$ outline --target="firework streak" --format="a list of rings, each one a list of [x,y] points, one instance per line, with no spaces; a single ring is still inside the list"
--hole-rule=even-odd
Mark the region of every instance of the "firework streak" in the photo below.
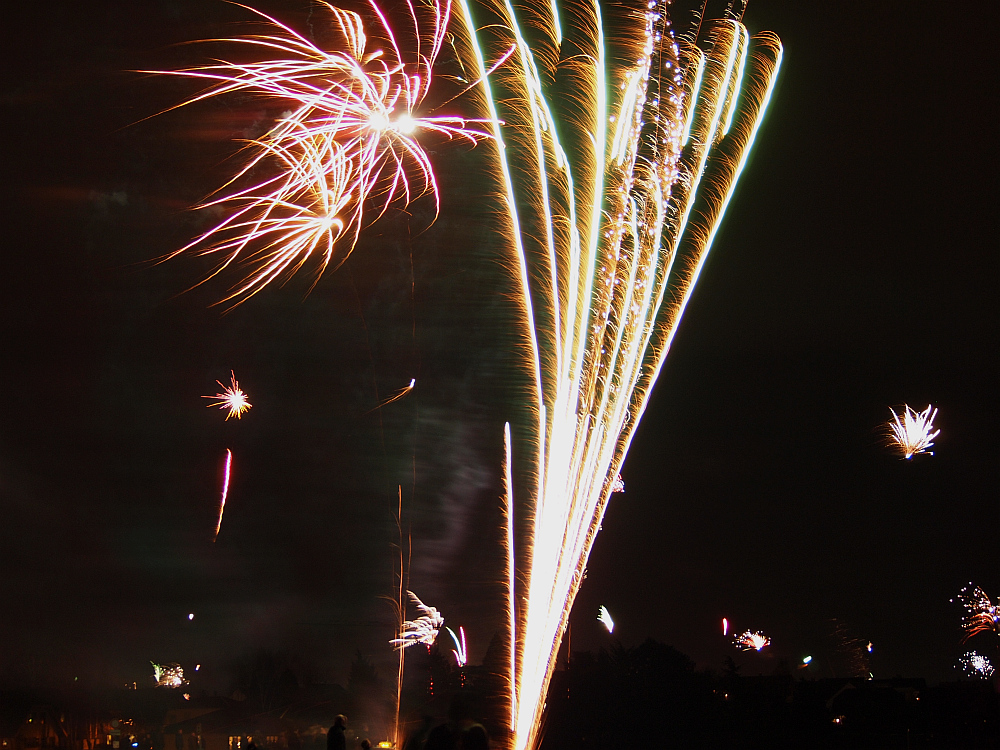
[[[571,23],[561,24],[556,7],[538,3],[515,6],[503,0],[456,0],[464,34],[456,33],[459,54],[471,55],[483,84],[477,91],[494,136],[482,146],[494,152],[496,186],[520,294],[534,389],[531,456],[522,464],[532,469],[529,525],[520,578],[524,583],[519,601],[514,749],[536,745],[545,696],[569,613],[618,473],[756,134],[774,85],[781,56],[780,42],[771,33],[752,38],[737,21],[706,22],[700,46],[674,41],[665,2],[652,2],[634,13],[631,30],[616,28],[614,49],[606,47],[601,8],[591,1],[565,5]],[[517,52],[491,72],[486,69],[491,56],[513,47]]]
[[[231,450],[227,449],[224,473],[223,485],[218,516],[217,523],[213,537],[213,543],[217,539],[221,526],[222,519],[227,499],[231,473],[232,455]],[[189,619],[193,619],[193,615],[189,615]]]

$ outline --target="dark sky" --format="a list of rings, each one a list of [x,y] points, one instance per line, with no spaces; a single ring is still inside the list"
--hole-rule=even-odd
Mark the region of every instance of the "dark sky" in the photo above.
[[[130,73],[192,64],[208,51],[180,42],[240,32],[245,10],[202,0],[24,4],[9,20],[0,83],[4,137],[3,257],[0,300],[0,680],[148,680],[150,660],[205,663],[207,684],[224,684],[227,664],[250,648],[284,649],[320,679],[342,681],[355,648],[388,664],[395,554],[397,491],[403,494],[403,529],[412,533],[411,585],[469,633],[472,661],[479,661],[498,622],[501,566],[498,531],[502,426],[521,393],[509,287],[472,173],[482,157],[464,147],[432,149],[446,204],[438,223],[426,232],[428,205],[381,223],[365,234],[350,262],[307,294],[310,278],[295,279],[230,312],[213,306],[233,277],[184,293],[210,266],[196,257],[149,265],[193,238],[206,219],[187,210],[232,170],[233,140],[253,134],[276,113],[245,100],[212,103],[145,120],[194,92],[189,82]],[[751,31],[775,30],[786,45],[782,74],[768,116],[626,462],[626,492],[612,501],[572,618],[573,649],[610,644],[595,618],[600,603],[609,606],[626,646],[655,636],[715,669],[732,650],[720,633],[720,618],[773,636],[772,651],[740,658],[750,674],[816,654],[815,675],[837,671],[833,620],[875,646],[873,673],[949,679],[962,648],[958,609],[947,601],[969,580],[998,595],[997,439],[989,426],[997,399],[997,67],[993,54],[999,21],[976,4],[752,1],[744,20]],[[936,455],[904,463],[881,447],[879,427],[901,403],[940,407]],[[233,369],[255,406],[242,421],[227,421],[202,400]],[[234,453],[234,473],[221,534],[211,543],[225,449]],[[303,28],[314,21],[305,2],[272,0],[260,6]],[[378,412],[370,409],[415,377],[417,389]],[[996,640],[983,636],[974,646],[996,656]]]

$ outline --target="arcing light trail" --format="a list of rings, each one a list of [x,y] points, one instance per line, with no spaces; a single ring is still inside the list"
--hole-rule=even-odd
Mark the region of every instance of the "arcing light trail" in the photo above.
[[[251,408],[247,395],[240,388],[233,371],[231,371],[231,386],[226,386],[220,381],[216,381],[223,391],[212,396],[203,396],[203,398],[213,398],[219,400],[208,405],[209,408],[217,406],[224,410],[229,410],[225,421],[234,416],[239,420],[245,412]]]
[[[908,405],[904,405],[904,410],[898,413],[892,410],[892,418],[887,424],[891,442],[907,461],[915,455],[925,453],[933,455],[928,449],[934,445],[933,441],[939,434],[940,430],[933,431],[933,422],[938,412],[930,405],[923,411],[918,413]]]
[[[532,381],[526,454],[518,458],[526,497],[514,506],[507,458],[508,515],[517,507],[527,508],[523,549],[508,552],[518,561],[511,695],[514,750],[535,747],[558,648],[614,483],[746,161],[774,87],[781,58],[781,42],[769,32],[752,38],[737,20],[702,23],[693,42],[676,40],[668,18],[669,0],[654,0],[616,14],[614,34],[606,36],[599,0],[513,4],[512,0],[426,0],[406,4],[414,32],[395,35],[384,12],[372,3],[381,50],[371,52],[361,16],[328,6],[342,46],[329,54],[280,24],[278,34],[241,40],[279,60],[241,65],[226,63],[179,72],[215,82],[200,98],[235,91],[256,91],[296,106],[256,145],[257,155],[234,180],[247,182],[257,166],[276,168],[277,175],[232,191],[207,205],[228,209],[228,216],[187,248],[223,254],[219,271],[239,258],[255,268],[226,298],[239,301],[318,258],[319,269],[344,262],[360,230],[391,206],[437,190],[430,161],[415,138],[424,131],[483,144],[491,153],[490,181],[525,334],[526,370]],[[420,110],[452,10],[451,45],[464,71],[477,80],[464,102],[481,110],[477,119],[423,117]],[[435,629],[402,634],[393,642],[401,648],[436,634]],[[417,19],[430,19],[428,32]]]
[[[213,537],[213,543],[217,539],[221,526],[222,519],[227,499],[231,473],[232,455],[231,450],[227,449],[221,498],[217,523]],[[193,614],[188,617],[193,620]]]
[[[468,660],[468,656],[464,628],[460,626],[459,631],[460,635],[457,636],[455,632],[449,627],[445,628],[451,637],[455,645],[455,649],[451,650],[456,659],[457,664],[460,668],[466,666]]]

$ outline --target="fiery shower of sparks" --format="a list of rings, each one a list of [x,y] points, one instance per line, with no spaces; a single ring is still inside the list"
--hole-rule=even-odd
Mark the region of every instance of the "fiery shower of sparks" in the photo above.
[[[217,539],[221,526],[222,519],[227,499],[231,473],[232,455],[231,450],[227,449],[222,490],[218,518],[213,537],[213,543]],[[193,613],[188,619],[193,619]]]
[[[975,650],[965,653],[959,660],[958,665],[966,675],[972,677],[977,677],[981,679],[988,679],[994,674],[994,668],[987,656],[978,654]]]
[[[995,632],[1000,634],[1000,612],[983,589],[970,583],[961,589],[957,597],[958,601],[965,611],[962,617],[962,626],[966,633],[963,642],[977,634],[987,632]]]
[[[518,600],[515,750],[536,746],[546,692],[569,614],[614,483],[753,142],[773,88],[781,56],[780,41],[767,32],[752,39],[738,20],[704,21],[700,37],[677,41],[670,25],[667,0],[652,0],[609,40],[605,35],[600,4],[592,1],[562,6],[573,19],[559,22],[559,3],[514,4],[508,0],[455,0],[465,34],[456,34],[456,48],[482,80],[480,104],[494,136],[482,145],[494,158],[493,183],[503,211],[501,218],[527,342],[526,370],[533,375],[530,439],[525,446],[530,512]],[[517,50],[492,72],[486,70],[487,50]]]
[[[458,637],[450,627],[445,628],[451,637],[456,649],[451,650],[456,659],[457,664],[460,668],[466,666],[468,659],[467,654],[466,639],[463,627],[460,626]]]
[[[171,663],[162,665],[151,662],[154,672],[153,676],[156,682],[157,687],[177,688],[187,684],[187,680],[185,680],[183,670],[178,663]]]
[[[615,623],[606,607],[602,605],[599,610],[598,619],[605,627],[609,633],[613,633]]]
[[[245,412],[251,408],[247,395],[241,390],[233,372],[231,370],[231,386],[226,386],[220,381],[216,381],[223,391],[212,396],[202,396],[219,400],[208,405],[209,408],[217,406],[224,410],[229,410],[225,421],[234,416],[239,420]]]
[[[227,217],[186,248],[221,254],[220,271],[239,258],[253,270],[226,298],[237,302],[302,268],[315,256],[319,270],[343,263],[362,229],[394,204],[404,205],[424,193],[439,198],[430,160],[415,137],[422,132],[482,145],[491,161],[484,193],[496,197],[495,211],[525,335],[526,369],[533,381],[523,460],[528,518],[518,557],[516,627],[511,628],[515,676],[511,692],[513,750],[536,746],[546,692],[585,566],[627,452],[744,166],[773,91],[783,51],[777,37],[767,32],[751,37],[737,18],[696,20],[697,33],[676,38],[669,18],[669,0],[647,0],[638,12],[617,17],[614,35],[606,35],[600,2],[513,4],[510,0],[424,0],[406,5],[413,27],[396,34],[379,5],[370,5],[377,22],[367,30],[361,16],[326,5],[340,43],[328,53],[272,19],[276,32],[241,42],[276,59],[238,65],[227,62],[177,73],[210,80],[213,87],[195,100],[230,92],[255,92],[295,106],[253,146],[258,153],[227,187],[228,193],[206,205],[223,209]],[[428,117],[421,110],[450,15],[455,16],[446,38],[467,80],[476,80],[463,102],[477,109],[476,118]],[[392,642],[400,648],[437,637],[435,609]]]
[[[261,138],[247,142],[251,157],[216,197],[201,205],[226,217],[173,256],[189,250],[221,257],[216,273],[238,261],[252,270],[225,298],[237,302],[315,262],[316,278],[327,268],[336,268],[351,254],[360,233],[396,203],[402,208],[423,195],[431,195],[438,205],[438,192],[431,162],[417,136],[431,134],[446,140],[462,139],[473,144],[487,136],[477,121],[423,112],[422,104],[432,84],[435,63],[447,37],[451,0],[423,0],[406,3],[405,28],[393,28],[387,12],[372,0],[368,17],[322,2],[317,4],[327,15],[326,28],[336,35],[330,50],[321,49],[304,36],[271,17],[250,8],[266,23],[267,33],[222,41],[264,58],[256,62],[239,63],[225,61],[183,70],[157,72],[209,81],[210,87],[186,104],[225,94],[251,94],[288,110]]]
[[[403,621],[399,637],[389,642],[397,648],[402,649],[418,644],[433,645],[441,628],[444,624],[444,619],[436,608],[427,606],[411,591],[406,592],[422,615],[414,620]]]
[[[771,639],[759,631],[753,631],[747,630],[734,638],[734,644],[740,649],[745,651],[754,650],[758,652],[771,644]]]
[[[928,449],[934,445],[933,441],[939,434],[941,430],[934,430],[933,423],[938,411],[930,405],[923,411],[919,413],[905,404],[903,411],[898,413],[892,409],[892,418],[886,425],[891,443],[905,459],[909,460],[915,455],[925,453],[933,455]]]

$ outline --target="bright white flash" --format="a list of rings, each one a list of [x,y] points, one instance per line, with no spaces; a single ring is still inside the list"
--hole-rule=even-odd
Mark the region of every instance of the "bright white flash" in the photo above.
[[[748,629],[734,639],[734,644],[740,649],[745,651],[754,650],[758,652],[771,643],[771,639],[759,631],[753,632]]]
[[[598,621],[602,623],[607,629],[609,633],[613,633],[614,626],[615,624],[609,612],[606,607],[602,605],[599,610]]]
[[[887,424],[892,444],[900,451],[905,459],[909,460],[915,455],[923,453],[934,454],[928,449],[934,445],[933,441],[941,431],[933,431],[933,421],[937,414],[937,410],[930,405],[923,411],[918,413],[908,405],[904,405],[904,410],[899,413],[892,411],[892,418]]]

